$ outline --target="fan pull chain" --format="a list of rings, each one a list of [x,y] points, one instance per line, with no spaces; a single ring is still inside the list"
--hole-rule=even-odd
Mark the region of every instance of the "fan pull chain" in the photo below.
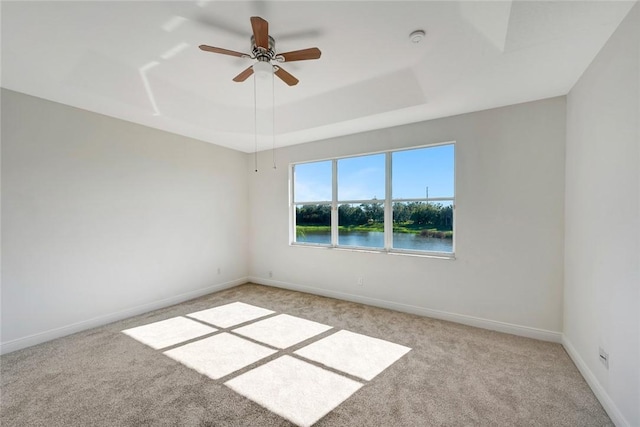
[[[253,79],[254,87],[254,142],[255,146],[254,153],[254,164],[255,172],[258,173],[258,158],[257,160],[258,153],[257,130],[258,132],[257,123],[257,94],[256,77],[255,74]]]
[[[275,171],[276,167],[275,142],[275,136],[276,132],[275,131],[275,78],[272,72],[272,150],[273,168]]]

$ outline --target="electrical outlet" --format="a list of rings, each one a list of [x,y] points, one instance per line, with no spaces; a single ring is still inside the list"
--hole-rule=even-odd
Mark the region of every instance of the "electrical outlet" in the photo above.
[[[359,286],[363,286],[363,277],[358,277],[357,281],[357,285]]]
[[[599,358],[601,362],[605,367],[607,370],[609,367],[609,356],[607,352],[601,347],[599,347]]]
[[[271,278],[273,277],[273,272],[271,271],[268,272],[268,277]]]

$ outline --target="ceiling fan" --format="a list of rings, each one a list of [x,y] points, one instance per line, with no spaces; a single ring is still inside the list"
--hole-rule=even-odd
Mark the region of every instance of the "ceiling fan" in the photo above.
[[[264,63],[272,66],[274,74],[291,87],[300,81],[278,65],[272,63],[272,61],[279,63],[305,60],[318,59],[321,55],[321,51],[316,47],[282,53],[276,53],[275,44],[275,40],[268,34],[268,22],[260,17],[250,17],[253,33],[251,37],[251,50],[252,54],[248,54],[222,48],[205,45],[200,45],[199,48],[204,51],[257,60],[256,64]],[[254,64],[243,71],[232,79],[236,82],[243,82],[254,73]]]

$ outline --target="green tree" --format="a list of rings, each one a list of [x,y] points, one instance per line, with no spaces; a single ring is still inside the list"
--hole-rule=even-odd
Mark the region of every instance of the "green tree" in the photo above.
[[[296,208],[296,224],[301,225],[331,225],[331,207],[328,205],[304,205],[301,207]]]
[[[438,209],[437,205],[433,205],[428,202],[423,203],[418,203],[411,214],[411,219],[415,224],[427,226],[434,226],[435,228],[438,218]]]
[[[338,209],[339,225],[346,226],[358,225],[362,225],[367,223],[367,218],[365,214],[360,206],[344,205],[340,205]]]
[[[438,213],[437,220],[436,224],[439,229],[452,229],[453,221],[453,210],[452,206],[444,206],[438,203]]]
[[[384,209],[381,202],[374,202],[370,204],[361,204],[362,210],[363,210],[368,222],[372,223],[373,222],[384,222]]]
[[[411,207],[406,203],[393,203],[393,221],[397,223],[404,223],[410,220],[411,214]]]

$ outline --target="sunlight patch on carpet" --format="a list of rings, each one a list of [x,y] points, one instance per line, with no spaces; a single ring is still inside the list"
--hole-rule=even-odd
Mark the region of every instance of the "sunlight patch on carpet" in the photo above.
[[[188,316],[222,328],[227,328],[274,313],[273,311],[241,302],[236,302],[228,304],[188,314]]]
[[[191,339],[215,332],[217,329],[183,317],[173,318],[145,325],[124,330],[121,332],[151,347],[156,350],[187,341]]]
[[[239,334],[270,345],[275,347],[283,349],[303,341],[328,330],[332,328],[331,326],[284,314],[281,314],[234,330],[234,332]]]
[[[287,314],[275,315],[274,311],[240,302],[235,302],[189,314],[185,317],[177,317],[125,330],[123,333],[161,352],[168,357],[212,379],[225,381],[232,374],[239,375],[223,383],[229,388],[299,426],[311,426],[333,410],[363,386],[409,352],[411,348],[342,329],[321,339],[321,335],[334,327]],[[313,338],[316,340],[290,355],[291,347]],[[232,328],[228,333],[216,328]],[[166,350],[165,348],[177,344],[182,345]],[[309,362],[324,365],[319,367]],[[200,322],[217,326],[209,326]]]
[[[225,383],[231,389],[299,426],[305,427],[310,426],[334,409],[360,388],[362,384],[334,373],[317,367],[292,357],[285,355],[230,380]]]
[[[412,349],[407,347],[387,341],[347,331],[342,330],[294,352],[295,354],[335,369],[369,381]]]
[[[217,335],[166,351],[164,354],[194,370],[213,379],[218,379],[245,367],[276,352],[277,351],[243,339],[227,333]]]

